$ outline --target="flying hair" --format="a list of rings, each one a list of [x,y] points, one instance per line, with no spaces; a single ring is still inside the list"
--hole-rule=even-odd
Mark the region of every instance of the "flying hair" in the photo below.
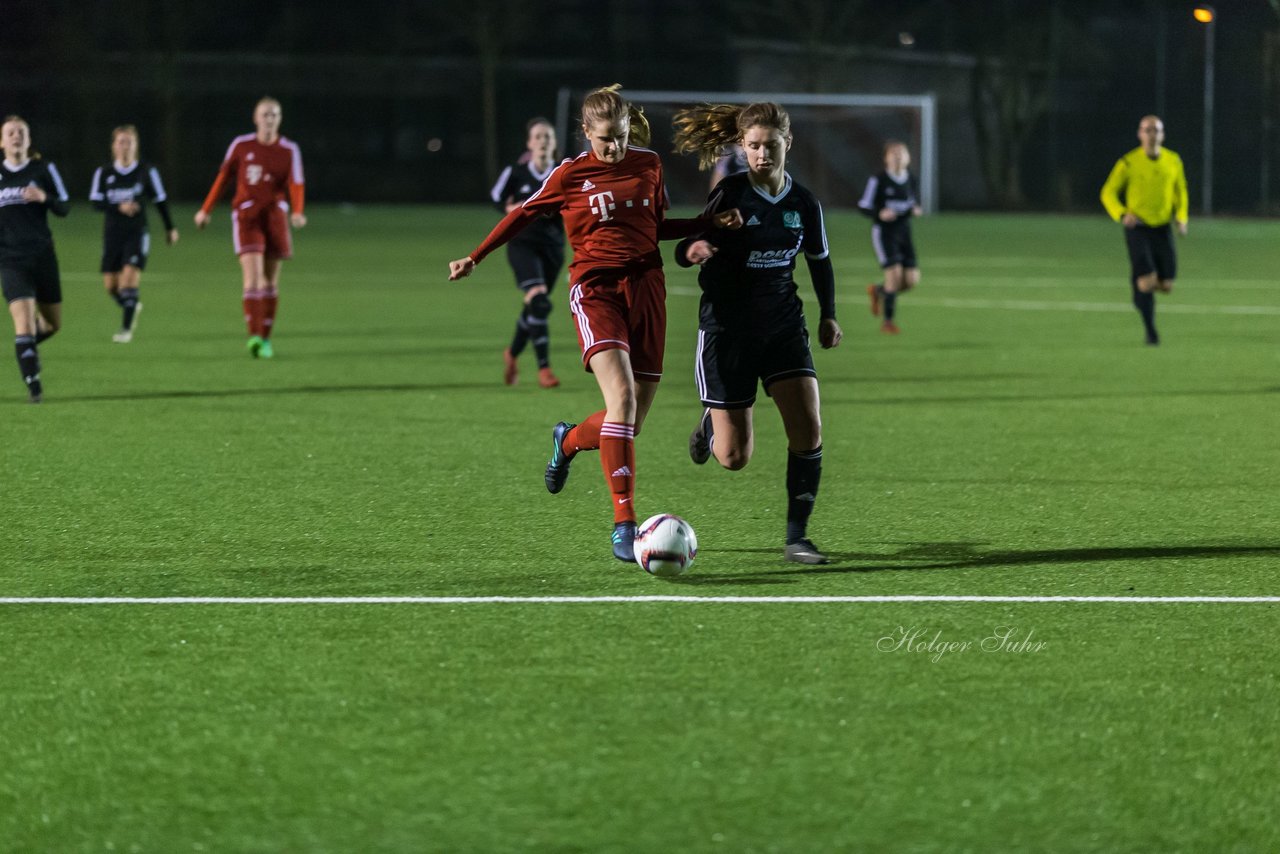
[[[675,152],[682,154],[698,154],[699,169],[706,170],[712,167],[726,145],[740,142],[750,128],[759,126],[778,130],[789,143],[792,138],[789,115],[779,104],[771,102],[758,102],[747,105],[703,104],[677,111],[673,119],[675,134]]]
[[[602,121],[618,123],[625,119],[629,122],[630,131],[629,138],[630,143],[640,147],[648,147],[651,137],[651,130],[647,119],[643,113],[643,109],[624,99],[619,93],[622,84],[613,84],[593,91],[587,95],[583,102],[582,121],[584,127],[588,127]]]

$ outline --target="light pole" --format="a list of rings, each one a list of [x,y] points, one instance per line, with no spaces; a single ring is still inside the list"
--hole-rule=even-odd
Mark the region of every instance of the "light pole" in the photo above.
[[[1214,92],[1214,34],[1216,19],[1216,10],[1211,5],[1198,5],[1193,12],[1194,19],[1205,26],[1204,104],[1203,137],[1202,215],[1212,214]]]

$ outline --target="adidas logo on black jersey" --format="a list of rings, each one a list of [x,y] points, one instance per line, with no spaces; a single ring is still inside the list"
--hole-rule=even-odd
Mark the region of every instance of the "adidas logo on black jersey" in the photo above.
[[[755,226],[761,224],[758,218],[753,214],[744,225],[748,226]]]

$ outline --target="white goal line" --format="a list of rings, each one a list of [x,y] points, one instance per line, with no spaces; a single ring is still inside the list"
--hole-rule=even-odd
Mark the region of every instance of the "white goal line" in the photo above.
[[[864,604],[887,603],[1029,603],[1202,604],[1280,604],[1280,596],[1033,596],[921,595],[807,596],[740,596],[650,595],[616,596],[362,596],[295,597],[0,597],[0,605],[339,605],[366,604],[455,605],[504,604],[615,604],[638,603],[724,604]]]

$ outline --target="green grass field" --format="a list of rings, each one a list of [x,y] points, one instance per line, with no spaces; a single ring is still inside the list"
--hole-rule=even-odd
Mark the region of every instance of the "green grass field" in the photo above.
[[[0,549],[0,597],[621,597],[622,601],[380,604],[0,604],[0,850],[63,852],[1279,851],[1280,686],[1272,648],[1280,626],[1278,603],[1037,601],[1035,597],[1276,597],[1280,565],[1277,319],[1280,222],[1193,222],[1175,295],[1158,299],[1163,346],[1147,348],[1128,296],[1123,242],[1105,217],[940,216],[916,225],[925,282],[900,302],[901,337],[880,336],[863,291],[875,273],[862,218],[829,212],[845,345],[815,354],[823,387],[825,473],[811,534],[836,562],[812,568],[782,562],[785,445],[777,415],[760,399],[756,458],[742,473],[692,465],[685,444],[700,411],[692,379],[696,281],[672,265],[667,376],[638,446],[638,512],[677,512],[693,522],[703,547],[689,576],[664,582],[609,556],[610,516],[595,455],[578,460],[564,493],[550,497],[541,483],[552,424],[599,408],[595,383],[580,370],[562,285],[551,321],[558,390],[499,380],[518,300],[501,254],[463,283],[445,282],[446,261],[471,249],[494,219],[488,209],[315,208],[285,272],[274,361],[247,358],[227,222],[153,251],[136,341],[111,344],[118,317],[96,274],[100,220],[82,204],[56,230],[64,277],[65,330],[42,348],[46,403],[29,406],[13,362],[0,389],[6,437],[0,472],[8,524]],[[703,597],[1025,596],[1011,601],[627,601],[652,594]]]

